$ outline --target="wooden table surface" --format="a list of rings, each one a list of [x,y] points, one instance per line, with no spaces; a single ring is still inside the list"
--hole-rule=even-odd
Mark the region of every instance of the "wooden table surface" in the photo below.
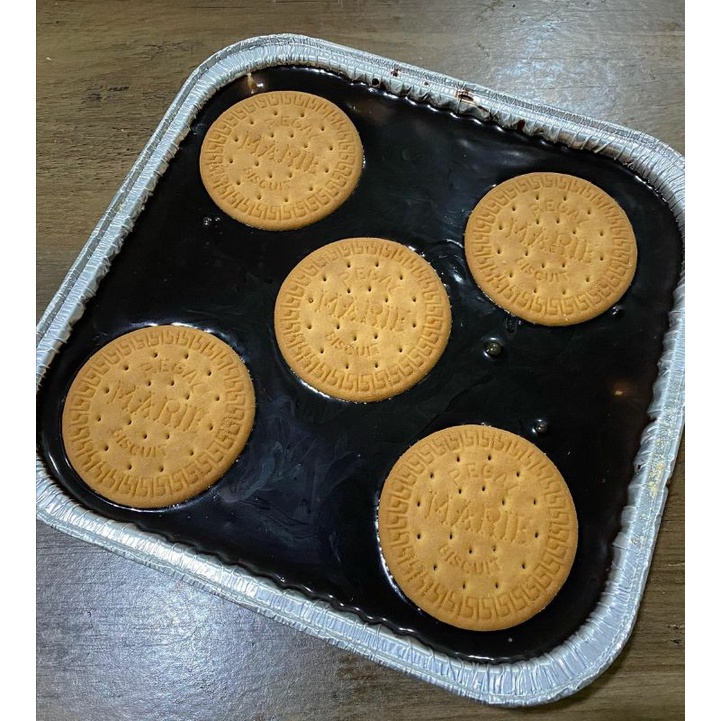
[[[124,177],[188,74],[211,53],[242,38],[271,33],[294,32],[319,37],[644,131],[684,153],[684,4],[679,0],[547,2],[543,0],[422,2],[351,0],[254,2],[163,0],[139,2],[37,0],[37,311],[40,316]],[[37,524],[37,718],[46,721],[246,719],[256,721],[315,719],[489,719],[504,718],[663,719],[682,718],[684,701],[684,454],[682,445],[639,617],[632,638],[612,667],[589,687],[559,703],[525,711],[490,708],[455,696],[266,619],[163,574]]]

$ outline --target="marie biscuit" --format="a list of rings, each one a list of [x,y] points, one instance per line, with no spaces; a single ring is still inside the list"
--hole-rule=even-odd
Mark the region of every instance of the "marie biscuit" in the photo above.
[[[378,532],[382,555],[392,579],[413,604],[440,621],[465,630],[490,631],[506,629],[530,619],[550,603],[567,578],[577,550],[578,524],[572,496],[560,472],[545,454],[528,440],[504,430],[482,425],[458,425],[432,434],[415,443],[394,464],[383,486],[378,507]]]
[[[250,226],[266,230],[290,230],[309,225],[328,215],[345,202],[358,183],[363,165],[363,149],[357,130],[346,114],[336,105],[322,97],[303,92],[282,90],[257,94],[240,101],[221,114],[208,130],[201,147],[200,166],[201,179],[209,195],[222,210],[235,219]]]
[[[451,308],[444,286],[433,267],[418,254],[406,246],[386,238],[347,238],[325,245],[302,259],[284,280],[275,303],[274,326],[279,348],[286,362],[299,378],[328,396],[356,402],[379,401],[406,391],[425,377],[435,365],[446,347],[451,327]]]
[[[579,177],[551,172],[535,172],[511,178],[490,190],[477,204],[469,217],[465,231],[465,256],[472,275],[479,288],[496,304],[521,319],[541,325],[562,326],[584,322],[599,315],[613,306],[627,291],[635,274],[637,255],[635,236],[630,221],[617,201],[595,185]]]
[[[76,375],[67,393],[62,412],[62,439],[69,462],[87,486],[104,498],[120,505],[138,508],[161,508],[185,501],[208,488],[224,474],[245,446],[253,426],[255,399],[251,378],[243,361],[231,347],[210,333],[186,326],[166,325],[140,328],[112,340],[89,358]]]

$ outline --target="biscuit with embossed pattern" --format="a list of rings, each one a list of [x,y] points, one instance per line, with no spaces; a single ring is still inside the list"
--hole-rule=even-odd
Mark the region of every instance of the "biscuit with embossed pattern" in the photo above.
[[[515,177],[496,186],[481,199],[469,217],[465,232],[465,255],[472,274],[480,289],[496,304],[519,318],[541,325],[562,326],[584,322],[601,314],[615,304],[630,286],[636,270],[637,252],[635,237],[630,221],[618,203],[601,189],[586,180],[570,175],[546,172],[538,172]]]
[[[83,481],[96,493],[117,504],[139,508],[160,508],[180,503],[207,489],[225,473],[244,447],[253,426],[255,399],[251,378],[243,361],[231,347],[210,333],[184,326],[168,325],[141,328],[114,339],[90,357],[74,378],[65,401],[62,414],[62,437],[68,460]]]
[[[289,366],[302,380],[328,396],[358,402],[383,400],[407,390],[424,378],[437,362],[446,347],[451,327],[451,309],[444,286],[432,266],[410,248],[390,240],[375,238],[350,238],[328,244],[306,256],[285,279],[278,294],[275,309],[275,333],[282,354]]]
[[[200,171],[203,184],[211,197],[224,212],[247,225],[267,230],[289,230],[309,225],[328,215],[344,203],[358,183],[363,163],[363,148],[355,126],[339,107],[322,97],[298,91],[274,91],[251,96],[229,107],[210,127],[203,141],[200,157]]]
[[[509,628],[530,619],[549,604],[566,580],[575,557],[578,532],[576,512],[569,489],[555,465],[534,444],[510,432],[488,426],[462,425],[439,431],[418,441],[397,460],[383,486],[378,509],[378,530],[381,549],[391,577],[410,601],[436,619],[465,630],[490,631]]]

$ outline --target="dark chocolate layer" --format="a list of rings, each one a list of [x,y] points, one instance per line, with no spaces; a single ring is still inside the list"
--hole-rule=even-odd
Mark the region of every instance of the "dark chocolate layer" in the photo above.
[[[434,649],[465,657],[501,661],[532,657],[551,649],[577,630],[595,606],[606,579],[641,433],[648,422],[647,412],[683,252],[679,229],[664,202],[633,173],[608,158],[573,150],[414,102],[319,70],[279,67],[253,74],[262,90],[293,89],[319,94],[338,104],[355,123],[365,149],[365,164],[358,188],[341,208],[317,224],[295,231],[269,232],[246,227],[220,212],[204,190],[197,166],[204,132],[221,112],[249,93],[246,79],[221,89],[201,111],[69,339],[48,370],[38,398],[38,443],[60,485],[86,507],[242,566],[401,632],[413,634]],[[570,577],[555,600],[535,618],[506,632],[479,633],[452,628],[420,612],[395,589],[384,572],[376,536],[375,509],[382,484],[393,463],[410,445],[431,432],[460,423],[488,423],[519,434],[536,443],[558,467],[571,489],[579,517],[579,548]],[[215,333],[238,351],[250,369],[257,397],[256,423],[245,450],[223,479],[202,495],[180,506],[160,511],[137,511],[112,505],[91,492],[68,465],[60,435],[61,406],[73,377],[88,357],[111,339],[147,323],[185,323]],[[281,358],[273,334],[273,306],[282,280],[302,257],[328,242],[351,236],[379,236],[410,245],[434,266],[448,290],[453,314],[451,338],[443,356],[424,381],[398,397],[368,405],[329,400],[297,381]],[[618,305],[594,320],[572,327],[548,328],[517,321],[485,298],[475,285],[465,264],[462,240],[467,217],[479,199],[496,183],[532,171],[567,172],[590,180],[617,200],[629,216],[638,240],[638,270],[630,288]]]

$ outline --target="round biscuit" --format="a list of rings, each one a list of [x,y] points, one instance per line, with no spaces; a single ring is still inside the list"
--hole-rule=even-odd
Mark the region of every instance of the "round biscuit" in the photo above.
[[[208,488],[224,474],[244,447],[252,429],[255,410],[255,396],[250,376],[244,362],[231,347],[210,333],[186,326],[165,325],[140,328],[114,339],[90,357],[75,376],[64,402],[62,414],[62,437],[68,460],[83,481],[100,496],[120,505],[138,508],[162,508],[185,501]]]
[[[231,217],[250,226],[268,230],[290,230],[309,225],[328,215],[344,203],[358,183],[363,163],[363,149],[357,130],[346,114],[336,105],[322,97],[298,91],[272,91],[251,96],[230,107],[213,122],[203,141],[200,156],[200,171],[203,184],[214,202]]]
[[[479,201],[470,215],[465,232],[465,254],[470,271],[481,290],[496,304],[519,318],[541,325],[562,326],[584,322],[601,314],[615,304],[630,286],[636,270],[637,252],[635,237],[630,221],[618,203],[594,184],[572,175],[546,172],[536,172],[515,177],[496,186]]]
[[[437,362],[446,347],[451,327],[451,308],[445,288],[432,266],[410,248],[393,241],[377,238],[350,238],[331,243],[311,253],[298,263],[282,284],[275,304],[275,333],[282,356],[297,376],[326,395],[350,401],[363,402],[383,400],[407,390],[424,378]]]
[[[391,577],[411,603],[440,621],[466,630],[489,631],[506,629],[526,621],[547,606],[565,582],[575,556],[578,532],[577,519],[571,494],[559,471],[543,452],[527,440],[507,431],[482,425],[461,425],[442,430],[420,440],[404,453],[394,465],[383,486],[378,507],[378,532],[382,554]]]

